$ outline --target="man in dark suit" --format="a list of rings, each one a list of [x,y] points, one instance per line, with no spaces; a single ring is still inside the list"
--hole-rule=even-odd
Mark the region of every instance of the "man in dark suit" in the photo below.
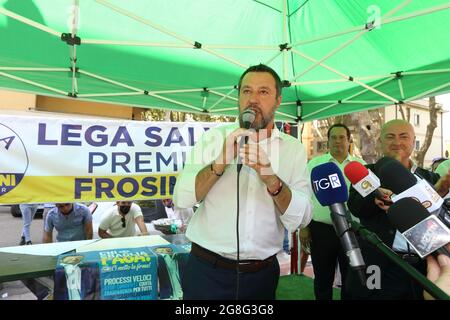
[[[94,262],[87,263],[83,262],[84,256],[79,254],[64,257],[61,261],[60,266],[57,267],[55,271],[54,282],[54,300],[96,300],[100,299],[100,274],[98,264]]]
[[[369,244],[363,240],[360,240],[361,247],[366,265],[379,267],[381,279],[380,285],[373,288],[359,285],[355,274],[349,271],[347,285],[349,292],[349,297],[355,299],[423,299],[422,288],[399,267]],[[381,240],[407,262],[426,276],[426,261],[419,258],[413,251],[395,228],[389,221],[386,213],[389,206],[377,199],[372,194],[364,198],[354,189],[350,187],[350,194],[348,202],[348,206],[353,215],[357,216],[365,227],[378,235]],[[410,158],[414,148],[415,134],[412,125],[406,121],[397,119],[387,122],[381,129],[381,142],[383,155],[398,160],[415,175],[426,180],[433,185],[442,198],[449,192],[450,182],[450,173],[443,177],[417,166]],[[391,190],[379,188],[388,198],[393,194]],[[377,168],[373,164],[366,166],[377,174]]]

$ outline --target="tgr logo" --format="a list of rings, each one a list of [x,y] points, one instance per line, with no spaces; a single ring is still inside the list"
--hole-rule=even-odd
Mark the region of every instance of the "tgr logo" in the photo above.
[[[341,182],[340,182],[338,174],[335,173],[328,176],[328,178],[321,178],[323,179],[313,181],[315,189],[317,190],[321,189],[323,190],[327,189],[331,186],[332,189],[341,187]]]
[[[0,123],[0,197],[15,188],[20,183],[23,178],[28,166],[28,159],[25,147],[22,141],[16,133],[10,128]]]

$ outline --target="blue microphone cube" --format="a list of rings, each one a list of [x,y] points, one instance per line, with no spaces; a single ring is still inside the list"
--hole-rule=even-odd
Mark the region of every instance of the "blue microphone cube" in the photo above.
[[[329,206],[336,203],[345,203],[348,199],[348,190],[346,182],[341,170],[334,162],[328,162],[313,168],[311,172],[311,182],[312,188],[317,199],[322,206]]]

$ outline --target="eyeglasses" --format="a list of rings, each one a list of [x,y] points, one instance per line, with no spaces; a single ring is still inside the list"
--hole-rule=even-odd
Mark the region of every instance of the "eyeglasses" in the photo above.
[[[124,229],[126,226],[126,221],[124,217],[121,218],[122,226]]]

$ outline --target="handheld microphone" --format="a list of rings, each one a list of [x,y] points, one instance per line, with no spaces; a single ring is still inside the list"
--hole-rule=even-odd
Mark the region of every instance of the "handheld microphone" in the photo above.
[[[366,282],[365,269],[365,264],[357,241],[354,233],[351,229],[348,222],[347,217],[348,212],[344,203],[348,200],[348,192],[346,183],[341,171],[337,165],[331,162],[328,162],[313,168],[311,172],[311,182],[314,193],[319,203],[323,206],[329,206],[331,213],[331,217],[337,236],[340,238],[341,244],[349,260],[350,267],[357,271],[359,278],[364,286]]]
[[[346,176],[351,183],[354,189],[363,197],[365,197],[374,192],[376,198],[380,200],[385,202],[385,204],[391,203],[385,199],[384,196],[378,189],[381,185],[380,180],[373,172],[358,161],[350,161],[343,170]]]
[[[379,175],[382,185],[394,192],[396,195],[392,197],[393,203],[403,198],[410,197],[416,199],[431,213],[435,214],[450,228],[450,222],[448,218],[449,213],[443,206],[444,201],[429,183],[425,180],[418,181],[414,175],[399,162],[397,160],[389,162],[380,168]]]
[[[450,256],[449,252],[445,247],[450,241],[450,231],[436,216],[430,215],[426,209],[417,201],[411,198],[402,198],[393,204],[388,210],[388,218],[392,225],[398,229],[422,259],[433,252]]]
[[[255,120],[256,116],[256,112],[252,109],[249,108],[245,110],[239,115],[241,127],[245,129],[249,129]],[[238,150],[242,148],[248,141],[248,136],[244,136],[246,137],[241,138]],[[243,165],[242,160],[239,156],[238,160],[237,169],[238,174],[241,170]]]
[[[442,177],[446,175],[447,175],[450,170],[450,159],[448,159],[439,164],[435,171],[438,174]]]

